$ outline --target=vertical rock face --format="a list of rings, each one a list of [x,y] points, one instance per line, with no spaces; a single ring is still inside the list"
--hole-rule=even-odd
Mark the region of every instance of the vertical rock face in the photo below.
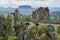
[[[11,26],[15,25],[14,24],[14,20],[13,13],[9,13],[8,15],[10,15],[11,19]]]
[[[58,16],[58,21],[55,23],[60,23],[60,16]]]
[[[20,22],[20,15],[19,10],[16,9],[15,12],[11,13],[8,14],[11,15],[11,21],[12,19],[11,24],[13,30],[12,35],[15,35],[16,34],[15,30],[16,32],[15,28],[16,24],[19,24]]]
[[[11,24],[12,22],[12,26],[15,26],[17,22],[18,24],[20,20],[19,16],[20,17],[19,9],[18,11],[16,8],[15,12],[11,13],[10,13],[12,21]]]
[[[0,36],[4,36],[5,31],[4,28],[5,18],[1,18],[3,19],[0,19]]]
[[[19,21],[19,10],[16,9],[14,13],[14,17],[16,21]]]
[[[41,7],[37,9],[33,12],[32,17],[32,21],[36,23],[40,23],[38,22],[43,23],[48,23],[49,21],[49,8],[47,7],[45,8]]]

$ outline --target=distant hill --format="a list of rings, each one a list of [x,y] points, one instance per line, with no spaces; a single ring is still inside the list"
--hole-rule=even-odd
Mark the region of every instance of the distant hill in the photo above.
[[[5,15],[9,14],[7,13],[10,12],[14,12],[16,10],[14,9],[18,9],[20,12],[20,14],[24,15],[28,14],[32,14],[32,13],[35,9],[28,5],[22,5],[17,8],[13,8],[10,7],[6,8],[0,7],[0,14],[3,13]]]
[[[31,8],[31,6],[27,5],[22,5],[17,8]]]
[[[60,14],[60,7],[50,7],[52,8],[48,8],[50,9],[50,14],[51,12],[50,16],[51,15],[59,16]]]
[[[50,12],[50,22],[57,22],[57,17],[60,16],[60,7],[51,7],[49,8]],[[53,17],[55,18],[52,18]]]
[[[6,8],[0,7],[0,14],[2,14],[6,15],[10,12],[12,12],[17,8],[12,8],[10,7]]]
[[[25,5],[21,5],[23,6],[19,6],[18,8],[20,11],[20,13],[24,15],[29,14],[30,14],[31,16],[32,12],[36,9],[31,7],[32,6]]]
[[[23,15],[30,14],[31,16],[32,12],[37,8],[34,8],[28,5],[22,5],[17,8],[13,8],[10,7],[6,8],[0,7],[0,15],[2,13],[6,15],[9,13],[7,12],[14,12],[16,10],[14,9],[18,9],[19,10],[21,15]],[[49,7],[51,17],[52,16],[56,16],[60,15],[60,7]]]

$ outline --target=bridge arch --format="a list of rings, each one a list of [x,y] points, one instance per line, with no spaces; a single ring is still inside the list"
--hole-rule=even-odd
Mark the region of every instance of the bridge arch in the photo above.
[[[51,32],[55,32],[55,28],[54,25],[47,25],[47,27]]]
[[[60,34],[60,26],[58,26],[57,29],[57,33]]]

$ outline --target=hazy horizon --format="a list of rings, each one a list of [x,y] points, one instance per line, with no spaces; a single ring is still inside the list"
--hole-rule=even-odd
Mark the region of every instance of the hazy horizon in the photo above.
[[[60,7],[60,0],[0,0],[0,7],[9,8],[7,7],[16,8],[22,5],[29,5],[35,8],[43,6],[41,7]]]

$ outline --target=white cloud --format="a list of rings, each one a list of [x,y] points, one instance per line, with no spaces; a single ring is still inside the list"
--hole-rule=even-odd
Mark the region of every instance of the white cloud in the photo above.
[[[46,1],[44,0],[16,0],[19,1]]]
[[[26,0],[21,1],[23,0],[0,0],[0,7],[4,6],[5,7],[18,7],[20,5],[30,5],[34,7],[45,6],[59,6],[60,8],[60,1],[58,0],[42,0],[44,1],[40,0],[39,1],[35,0],[28,0],[30,1]]]

